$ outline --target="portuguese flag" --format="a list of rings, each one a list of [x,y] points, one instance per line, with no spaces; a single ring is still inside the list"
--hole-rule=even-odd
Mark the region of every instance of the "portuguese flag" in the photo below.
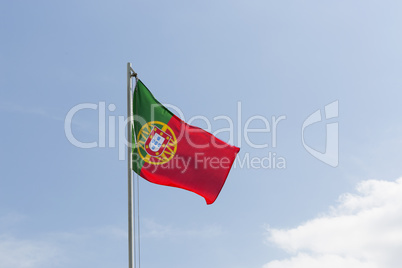
[[[145,179],[153,183],[185,189],[193,192],[205,198],[207,204],[211,204],[215,201],[223,186],[236,156],[240,149],[228,144],[199,128],[187,124],[158,102],[144,84],[138,79],[134,93],[134,103],[133,107],[135,143],[132,158],[134,171]]]

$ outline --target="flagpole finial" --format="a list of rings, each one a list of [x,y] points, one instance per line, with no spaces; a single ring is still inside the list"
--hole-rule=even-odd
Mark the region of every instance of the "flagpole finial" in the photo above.
[[[129,62],[128,61],[127,65],[130,78],[135,77],[136,79],[137,81],[138,79],[138,74],[136,73],[132,67],[131,63]]]

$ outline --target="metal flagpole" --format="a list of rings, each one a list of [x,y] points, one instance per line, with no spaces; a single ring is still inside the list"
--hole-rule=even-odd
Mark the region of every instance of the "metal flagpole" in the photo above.
[[[133,119],[132,112],[132,100],[133,102],[132,93],[132,77],[136,77],[137,74],[134,72],[131,66],[131,63],[127,63],[127,112],[128,124],[127,128],[128,150],[127,157],[128,155],[128,238],[129,260],[129,268],[133,268],[137,266],[134,259],[135,246],[134,245],[134,231],[133,233],[134,221],[133,188],[132,165],[132,129],[133,125],[132,120]]]

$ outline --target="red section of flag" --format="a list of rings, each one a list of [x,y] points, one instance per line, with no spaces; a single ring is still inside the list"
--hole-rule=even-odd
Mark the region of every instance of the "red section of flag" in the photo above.
[[[188,190],[198,194],[206,199],[207,204],[211,204],[215,201],[221,190],[225,182],[236,156],[240,149],[239,148],[228,144],[215,137],[211,134],[199,128],[187,124],[176,116],[172,116],[168,124],[175,134],[177,138],[177,150],[175,155],[171,160],[164,164],[160,165],[144,164],[141,170],[141,176],[149,181],[157,184],[176,187]]]

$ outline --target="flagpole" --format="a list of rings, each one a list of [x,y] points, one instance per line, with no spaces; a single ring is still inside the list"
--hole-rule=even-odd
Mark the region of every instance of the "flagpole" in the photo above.
[[[132,165],[132,118],[132,99],[132,77],[137,75],[132,68],[131,63],[127,63],[127,115],[128,123],[127,130],[128,148],[127,152],[128,160],[128,239],[129,261],[129,268],[135,268],[134,251],[134,231],[133,233],[134,221],[133,188]]]

